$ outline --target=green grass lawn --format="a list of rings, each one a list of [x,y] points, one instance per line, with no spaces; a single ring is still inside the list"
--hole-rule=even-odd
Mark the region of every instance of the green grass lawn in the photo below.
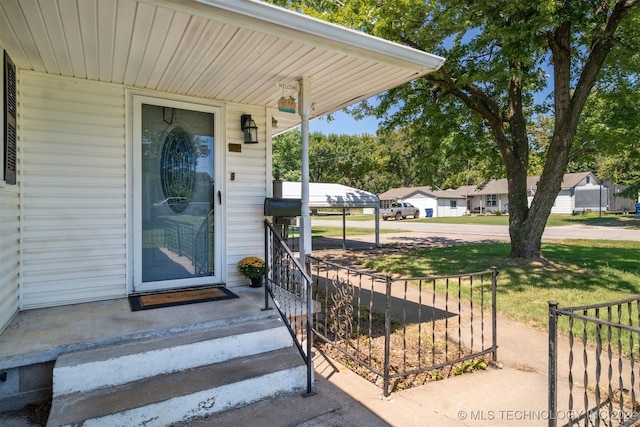
[[[563,243],[542,244],[542,251],[546,260],[530,261],[512,260],[508,258],[510,244],[475,244],[420,250],[409,254],[382,256],[365,260],[363,264],[380,272],[400,274],[406,277],[416,277],[428,275],[450,275],[483,271],[495,266],[499,271],[497,298],[498,311],[514,319],[539,328],[546,328],[548,319],[548,300],[556,301],[563,307],[616,301],[640,293],[640,242],[623,241],[570,240]],[[567,325],[559,324],[560,331],[567,332]]]
[[[629,215],[622,215],[604,214],[601,216],[597,213],[588,213],[577,215],[550,215],[546,227],[577,225],[610,226],[627,226],[636,228],[640,228],[640,218]],[[466,224],[499,225],[508,226],[509,215],[503,215],[499,216],[493,215],[472,215],[474,216],[450,217],[424,218],[419,220],[420,222],[443,223]]]

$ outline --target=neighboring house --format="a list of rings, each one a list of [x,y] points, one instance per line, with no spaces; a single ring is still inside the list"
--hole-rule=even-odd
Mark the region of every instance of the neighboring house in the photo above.
[[[586,203],[581,199],[580,194],[587,192],[600,191],[600,182],[592,172],[582,172],[578,173],[569,173],[564,175],[560,190],[557,196],[551,211],[552,214],[571,214],[578,210],[598,210],[597,198]],[[506,179],[490,180],[483,186],[467,186],[457,189],[468,195],[467,206],[472,213],[494,213],[498,211],[508,214],[508,185]],[[540,176],[527,177],[528,198],[530,204],[535,194]],[[603,201],[603,210],[606,205]]]
[[[386,202],[398,200],[407,201],[422,208],[434,208],[434,216],[456,216],[468,213],[494,213],[498,211],[508,214],[508,187],[506,178],[489,181],[480,185],[463,186],[453,190],[441,191],[432,191],[430,187],[395,188],[379,195],[383,207]],[[566,173],[561,184],[561,189],[552,208],[551,214],[570,214],[582,211],[606,211],[609,205],[607,201],[608,188],[600,183],[592,172]],[[535,193],[540,176],[527,177],[528,198],[530,203]]]
[[[0,117],[3,138],[0,177],[0,333],[19,311],[125,298],[128,294],[213,284],[232,287],[246,284],[235,266],[243,256],[265,254],[263,202],[272,192],[271,140],[272,136],[400,85],[438,69],[445,62],[442,58],[253,0],[98,0],[90,1],[38,0],[0,2],[0,56],[3,60],[5,83],[0,91],[3,112]]]
[[[393,202],[400,200],[410,203],[419,208],[421,217],[429,214],[434,217],[455,216],[462,216],[467,212],[465,196],[456,190],[435,190],[428,186],[420,187],[404,187],[391,189],[379,195],[382,208],[386,208]]]

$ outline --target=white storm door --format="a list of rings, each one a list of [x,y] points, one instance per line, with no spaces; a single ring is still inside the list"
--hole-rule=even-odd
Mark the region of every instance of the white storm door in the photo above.
[[[222,191],[219,187],[221,166],[216,151],[217,132],[221,130],[222,116],[220,108],[140,96],[135,96],[133,104],[134,154],[134,292],[179,288],[222,283],[221,271],[223,252],[220,223],[222,217]]]

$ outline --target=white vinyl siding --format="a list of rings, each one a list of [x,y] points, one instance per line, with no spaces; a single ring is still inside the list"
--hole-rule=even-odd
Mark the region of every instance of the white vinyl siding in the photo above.
[[[19,207],[18,187],[20,175],[18,175],[18,185],[6,186],[0,183],[0,332],[4,329],[13,316],[19,309]]]
[[[228,149],[228,143],[241,144],[242,152],[227,152],[226,191],[226,219],[227,241],[227,284],[231,286],[248,284],[250,282],[238,273],[236,264],[242,257],[252,255],[264,258],[264,224],[263,207],[266,194],[270,194],[271,180],[267,178],[267,149],[265,109],[238,105],[228,105],[226,114],[227,124],[225,149]],[[244,144],[242,140],[243,135],[240,129],[240,118],[242,114],[251,114],[258,127],[258,144]],[[235,173],[235,179],[231,181],[231,173]]]
[[[574,206],[574,199],[572,195],[572,190],[566,189],[562,189],[559,193],[552,208],[551,213],[554,214],[569,214],[573,212]]]
[[[20,178],[20,155],[18,146],[17,180],[16,185],[7,185],[4,181],[4,165],[2,165],[4,142],[0,136],[0,333],[4,329],[19,309],[19,280],[20,226],[19,222],[20,216],[19,192]],[[3,111],[0,107],[0,135],[3,135],[4,124],[3,119]],[[4,84],[0,84],[0,100],[4,100]],[[0,44],[0,57],[4,54],[3,48]],[[18,99],[18,109],[20,105],[20,99]]]
[[[27,72],[22,75],[21,90],[22,204],[23,231],[22,254],[22,309],[34,308],[121,297],[126,296],[126,237],[127,233],[126,206],[126,147],[125,129],[126,117],[124,87]]]
[[[410,203],[416,207],[419,211],[420,217],[426,217],[426,208],[432,209],[433,213],[433,216],[437,216],[437,211],[438,201],[436,198],[430,197],[422,194],[418,194],[409,198],[403,199],[403,201]]]
[[[439,217],[451,217],[460,216],[464,215],[467,211],[466,206],[466,200],[462,199],[449,199],[443,198],[438,200],[438,206],[436,210],[433,215]]]

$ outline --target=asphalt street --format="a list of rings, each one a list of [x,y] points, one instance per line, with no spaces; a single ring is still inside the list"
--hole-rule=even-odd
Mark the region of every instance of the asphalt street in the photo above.
[[[449,224],[424,222],[407,219],[399,221],[392,220],[386,221],[380,221],[380,230],[402,230],[430,237],[442,237],[467,236],[476,240],[482,239],[509,240],[508,226],[477,225],[473,224]],[[621,226],[606,226],[572,225],[568,226],[546,227],[543,236],[543,240],[582,239],[611,240],[623,240],[640,241],[640,230]],[[352,221],[346,220],[347,234],[349,228],[371,228],[373,233],[375,226],[374,221]],[[342,227],[342,221],[322,219],[318,217],[312,217],[312,225]]]

